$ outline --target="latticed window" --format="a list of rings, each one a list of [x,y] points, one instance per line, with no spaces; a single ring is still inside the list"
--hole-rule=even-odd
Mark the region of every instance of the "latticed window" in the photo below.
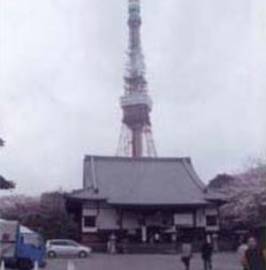
[[[84,227],[91,228],[95,228],[96,226],[96,217],[94,216],[85,216],[84,219]]]
[[[218,224],[218,222],[217,215],[207,215],[206,218],[206,225],[209,226],[217,226]]]

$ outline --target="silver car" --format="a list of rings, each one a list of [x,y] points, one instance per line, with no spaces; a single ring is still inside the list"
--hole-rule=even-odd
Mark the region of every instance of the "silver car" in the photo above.
[[[49,240],[46,242],[46,246],[47,256],[50,258],[54,258],[58,256],[77,256],[81,258],[86,258],[91,252],[91,248],[89,247],[84,246],[72,240],[64,239],[52,239],[54,240]]]

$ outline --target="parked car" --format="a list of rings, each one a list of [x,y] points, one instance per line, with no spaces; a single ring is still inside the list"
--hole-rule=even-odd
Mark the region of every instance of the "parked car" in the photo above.
[[[80,244],[72,240],[64,239],[51,239],[53,240],[49,240],[46,242],[46,246],[47,256],[50,258],[54,258],[60,256],[77,256],[81,258],[85,258],[89,256],[91,252],[92,251],[90,247],[87,247]]]

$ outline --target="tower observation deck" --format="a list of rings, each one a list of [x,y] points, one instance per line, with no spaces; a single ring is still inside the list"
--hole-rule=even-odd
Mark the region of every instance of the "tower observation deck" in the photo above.
[[[147,82],[145,78],[145,68],[144,57],[142,53],[140,29],[141,27],[141,15],[140,0],[128,0],[128,10],[129,16],[128,20],[129,34],[128,57],[126,71],[124,78],[124,87],[125,93],[120,99],[120,104],[123,112],[122,127],[117,154],[121,156],[141,157],[148,156],[152,157],[156,156],[156,151],[152,135],[151,127],[150,114],[152,107],[152,101],[147,91]]]

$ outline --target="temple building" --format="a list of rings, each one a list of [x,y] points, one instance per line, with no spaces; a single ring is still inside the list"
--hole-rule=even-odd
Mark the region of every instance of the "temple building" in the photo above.
[[[197,175],[189,158],[137,158],[97,156],[86,156],[84,160],[84,171],[83,188],[72,192],[67,198],[67,207],[69,212],[74,214],[80,228],[81,238],[84,243],[97,242],[105,242],[112,233],[121,238],[126,238],[134,242],[152,242],[155,234],[160,234],[161,241],[166,242],[176,241],[178,237],[188,236],[193,237],[202,237],[207,234],[216,234],[219,230],[219,206],[223,203],[223,199],[218,195],[207,190],[205,185]]]

